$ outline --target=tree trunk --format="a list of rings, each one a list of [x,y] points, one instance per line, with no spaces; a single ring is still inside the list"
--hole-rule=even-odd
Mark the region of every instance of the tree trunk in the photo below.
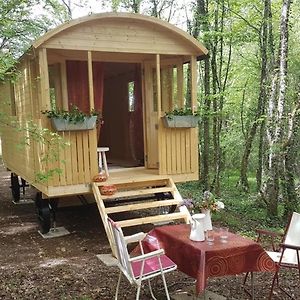
[[[264,140],[265,132],[265,121],[261,121],[263,122],[260,124],[259,132],[259,136],[258,155],[258,160],[256,174],[256,191],[258,192],[261,190],[262,182],[263,162],[264,160],[265,148],[265,144]]]
[[[253,141],[255,137],[259,124],[259,120],[264,112],[264,109],[266,100],[267,78],[268,57],[267,53],[268,43],[268,21],[270,5],[270,0],[264,0],[264,12],[262,18],[263,22],[261,32],[261,37],[259,41],[260,46],[261,60],[260,88],[259,96],[258,98],[255,118],[253,122],[250,130],[248,134],[245,142],[245,146],[243,154],[241,163],[240,176],[239,183],[245,192],[249,192],[249,186],[247,174],[248,170],[249,157],[251,152]]]
[[[222,158],[221,139],[221,135],[223,124],[223,117],[224,95],[226,88],[231,59],[231,39],[229,40],[228,47],[228,53],[227,62],[224,53],[225,40],[224,42],[224,28],[225,4],[224,0],[216,1],[216,5],[214,15],[214,31],[216,34],[214,35],[213,44],[211,48],[211,57],[212,83],[214,96],[212,101],[213,103],[213,111],[214,115],[213,120],[213,131],[214,161],[214,178],[210,189],[214,191],[218,197],[221,193],[221,188],[220,184],[221,182]]]
[[[271,88],[271,93],[269,97],[269,102],[267,116],[267,127],[266,129],[268,145],[268,153],[267,162],[265,166],[265,181],[261,193],[263,198],[267,205],[267,213],[271,216],[277,215],[279,194],[279,170],[281,166],[280,163],[282,159],[281,155],[282,153],[282,135],[284,127],[284,111],[286,103],[286,78],[287,68],[288,46],[288,23],[291,0],[284,0],[283,3],[281,12],[280,33],[279,61],[279,65],[274,75]]]
[[[210,129],[210,111],[211,107],[210,92],[210,59],[208,56],[204,61],[204,91],[203,120],[202,124],[203,128],[203,145],[201,155],[202,169],[202,173],[200,177],[203,185],[204,190],[209,190],[209,181],[210,183],[209,174],[209,167]],[[196,19],[193,32],[193,36],[197,38],[202,27],[204,33],[209,31],[207,4],[206,0],[197,0],[197,4],[195,14]],[[207,49],[210,50],[210,41],[205,38],[204,42]]]
[[[284,212],[284,216],[287,217],[294,211],[297,211],[298,205],[298,201],[295,186],[295,175],[296,156],[297,146],[295,140],[298,136],[299,129],[300,113],[299,111],[300,107],[300,97],[296,106],[293,111],[289,116],[287,138],[283,145],[282,149],[284,156],[283,163],[283,176],[284,178],[282,186],[283,186]]]
[[[203,166],[201,178],[202,178],[202,182],[204,190],[209,190],[210,181],[209,176],[209,161],[210,133],[210,119],[209,115],[211,103],[210,96],[210,66],[209,59],[206,59],[204,63],[204,71],[205,69],[204,76],[204,93],[205,97],[204,100],[204,104],[203,111],[204,109],[203,122],[203,137],[202,162],[202,166]]]

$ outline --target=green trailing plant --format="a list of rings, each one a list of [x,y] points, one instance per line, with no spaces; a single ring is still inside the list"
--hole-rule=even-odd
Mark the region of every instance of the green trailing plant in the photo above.
[[[199,116],[199,112],[195,110],[194,113],[192,109],[193,108],[176,108],[172,111],[168,112],[165,113],[165,116],[169,119],[173,119],[174,116]]]
[[[93,109],[88,113],[85,113],[80,110],[76,105],[72,105],[70,110],[68,111],[63,109],[55,108],[51,110],[46,110],[41,112],[44,114],[49,118],[51,119],[55,118],[67,120],[71,123],[75,124],[84,122],[85,119],[94,116],[100,116],[101,119],[101,113]]]
[[[2,128],[9,127],[15,130],[16,134],[20,134],[20,138],[19,142],[16,146],[21,152],[24,147],[30,147],[33,142],[37,143],[41,148],[48,149],[45,151],[41,151],[40,154],[41,169],[35,173],[35,181],[42,183],[46,182],[54,176],[55,174],[59,175],[63,172],[59,167],[55,167],[49,168],[49,164],[53,164],[53,167],[59,160],[62,164],[66,163],[64,161],[59,159],[59,151],[71,145],[63,139],[60,135],[46,128],[42,128],[37,124],[30,120],[23,124],[21,124],[17,121],[8,116],[4,113],[0,113],[0,130],[2,126]]]

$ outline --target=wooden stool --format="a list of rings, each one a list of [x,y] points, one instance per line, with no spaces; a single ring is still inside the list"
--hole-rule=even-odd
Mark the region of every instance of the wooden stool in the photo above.
[[[106,156],[105,152],[109,151],[109,147],[97,147],[98,158],[99,170],[99,171],[103,170],[103,166],[107,177],[109,177],[109,174],[108,169]]]

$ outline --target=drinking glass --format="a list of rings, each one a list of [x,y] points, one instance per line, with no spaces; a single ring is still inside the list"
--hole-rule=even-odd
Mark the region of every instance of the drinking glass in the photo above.
[[[208,243],[208,245],[212,245],[214,244],[214,240],[215,234],[214,230],[207,230],[206,233],[206,239]]]
[[[218,225],[214,226],[213,227],[214,235],[215,239],[219,239],[220,235],[220,226]]]
[[[227,243],[228,239],[228,227],[220,227],[219,231],[220,233],[220,241],[223,243]]]

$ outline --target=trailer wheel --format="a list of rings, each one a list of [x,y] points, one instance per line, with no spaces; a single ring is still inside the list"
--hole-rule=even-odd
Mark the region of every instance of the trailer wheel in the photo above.
[[[12,196],[15,202],[19,202],[20,200],[20,187],[18,175],[14,174],[16,173],[11,173],[11,186]]]
[[[40,232],[43,234],[45,234],[49,232],[51,225],[51,216],[49,204],[49,201],[45,199],[42,199],[42,193],[40,192],[39,191],[36,195],[35,202],[38,219],[40,228]]]

